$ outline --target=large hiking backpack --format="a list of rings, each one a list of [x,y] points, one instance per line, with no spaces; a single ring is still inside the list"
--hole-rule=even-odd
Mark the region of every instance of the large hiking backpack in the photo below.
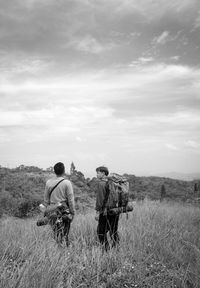
[[[111,173],[107,178],[108,182],[107,183],[109,190],[108,188],[109,193],[106,206],[110,208],[125,208],[122,210],[126,210],[127,205],[128,207],[129,195],[129,183],[126,177],[120,175],[116,173]]]

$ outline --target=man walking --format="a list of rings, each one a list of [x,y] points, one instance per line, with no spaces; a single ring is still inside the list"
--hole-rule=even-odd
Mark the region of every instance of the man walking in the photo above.
[[[57,224],[56,226],[57,216],[56,211],[62,214],[62,224],[63,234],[62,234],[65,239],[66,244],[68,247],[69,243],[68,236],[70,228],[71,221],[72,221],[75,214],[74,194],[72,185],[70,181],[64,178],[65,171],[65,167],[63,163],[57,162],[54,167],[55,176],[47,181],[46,183],[44,195],[44,203],[48,211],[48,205],[53,206],[53,205],[58,207],[54,213],[49,213],[50,224],[53,230],[55,238],[57,238],[59,233],[57,230]],[[68,214],[65,212],[68,211]]]
[[[101,243],[107,252],[109,245],[107,237],[107,232],[109,232],[112,242],[112,247],[114,247],[119,241],[118,228],[119,214],[114,213],[109,209],[112,208],[112,195],[110,195],[109,187],[107,179],[107,177],[109,173],[108,168],[103,166],[101,166],[97,168],[96,169],[98,181],[96,195],[96,216],[95,218],[98,222],[97,232],[100,243]]]

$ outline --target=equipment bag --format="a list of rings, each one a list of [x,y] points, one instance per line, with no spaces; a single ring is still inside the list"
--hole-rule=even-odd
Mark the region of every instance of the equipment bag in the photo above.
[[[103,206],[103,210],[105,214],[109,211],[115,213],[124,213],[129,212],[133,210],[133,207],[130,205],[128,205],[129,197],[129,183],[126,177],[120,175],[116,173],[111,173],[107,178],[106,192],[106,196],[104,200]]]

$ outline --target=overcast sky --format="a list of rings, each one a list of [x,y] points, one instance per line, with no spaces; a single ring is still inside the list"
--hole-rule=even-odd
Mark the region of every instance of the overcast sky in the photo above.
[[[112,172],[127,173],[138,175],[156,174],[173,171],[189,173],[199,171],[200,161],[200,0],[194,0],[42,0],[0,0],[0,165],[12,168],[23,164],[46,168],[60,161],[64,162],[68,172],[71,161],[74,161],[77,170],[81,170],[87,177],[95,176],[95,167],[102,165],[108,166]]]

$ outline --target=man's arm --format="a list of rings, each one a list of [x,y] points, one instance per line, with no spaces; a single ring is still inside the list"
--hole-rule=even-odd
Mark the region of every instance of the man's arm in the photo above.
[[[99,184],[98,182],[98,188],[96,194],[96,208],[95,208],[97,212],[102,212],[104,200],[106,193],[106,189],[105,185],[100,182]]]
[[[49,190],[47,184],[47,182],[45,186],[44,197],[44,202],[45,206],[51,205],[50,204]]]
[[[70,181],[68,181],[67,184],[67,189],[66,193],[67,195],[67,199],[69,207],[70,215],[71,213],[74,217],[75,213],[75,209],[74,194],[72,185]]]

